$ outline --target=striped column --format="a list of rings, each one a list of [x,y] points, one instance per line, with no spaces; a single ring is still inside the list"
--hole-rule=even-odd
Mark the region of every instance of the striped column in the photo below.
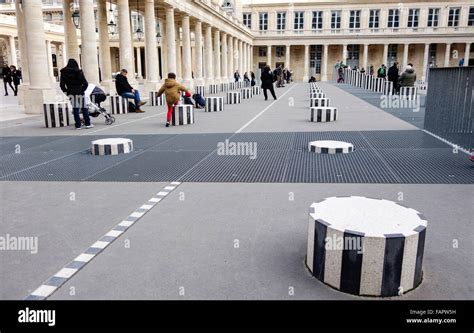
[[[206,100],[205,107],[205,112],[212,112],[223,111],[224,109],[224,98],[222,97],[206,97],[205,100]]]
[[[232,92],[227,92],[227,96],[226,94],[227,100],[227,104],[240,104],[242,99],[242,95],[241,92],[230,91]]]
[[[123,138],[108,138],[102,139],[92,141],[92,147],[91,151],[93,155],[112,155],[127,154],[133,151],[133,141],[129,139]]]
[[[43,104],[45,127],[48,128],[65,127],[70,125],[70,119],[69,115],[71,111],[69,103],[56,103],[52,104]]]
[[[194,110],[192,105],[176,105],[175,104],[174,109],[172,116],[172,126],[193,124],[194,122]]]
[[[337,119],[337,108],[333,107],[311,107],[310,110],[310,121],[313,122],[329,122],[336,121]]]

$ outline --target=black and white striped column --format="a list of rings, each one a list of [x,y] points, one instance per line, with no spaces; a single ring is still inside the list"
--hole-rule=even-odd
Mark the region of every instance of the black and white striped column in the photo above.
[[[350,197],[331,197],[311,205],[309,217],[307,253],[306,264],[313,276],[332,287],[346,293],[371,296],[393,296],[400,295],[417,287],[422,282],[422,267],[427,221],[418,211],[387,200],[354,196]]]
[[[415,87],[400,87],[400,98],[406,99],[409,100],[416,100],[417,92],[417,88]]]
[[[47,128],[66,127],[70,125],[70,117],[69,115],[72,110],[68,101],[63,103],[43,104],[45,127]]]
[[[166,104],[165,96],[163,93],[162,95],[158,97],[158,92],[150,92],[150,105],[153,106],[162,106]]]
[[[231,91],[232,92],[227,92],[227,96],[226,94],[227,100],[227,104],[240,104],[242,99],[242,95],[241,92],[237,92]]]
[[[241,90],[242,96],[243,99],[248,99],[252,98],[252,89],[250,88],[244,88]]]
[[[182,125],[193,124],[194,122],[194,109],[192,105],[176,105],[175,104],[174,109],[172,116],[172,124],[173,126]]]
[[[311,98],[310,101],[310,107],[328,107],[329,105],[329,98]]]
[[[223,111],[224,109],[224,98],[222,97],[206,97],[205,100],[205,112],[212,112]]]
[[[111,114],[126,114],[130,111],[128,106],[129,100],[120,96],[116,95],[118,96],[110,96],[110,106]]]
[[[260,95],[261,93],[261,87],[259,86],[253,86],[252,89],[252,94],[255,95]]]
[[[314,93],[310,93],[310,97],[311,99],[314,98],[326,98],[325,94],[321,92],[312,92]]]
[[[92,147],[91,151],[93,155],[112,155],[127,154],[133,151],[133,141],[129,139],[125,138],[108,138],[102,139],[92,141]]]
[[[309,151],[321,154],[345,154],[350,153],[354,151],[354,147],[352,143],[344,142],[340,141],[326,140],[315,141],[309,142],[308,147]]]
[[[310,121],[313,122],[329,122],[336,121],[337,119],[337,108],[335,107],[310,107]]]
[[[210,84],[208,88],[209,94],[218,94],[219,92],[219,85],[215,84]]]
[[[236,83],[234,82],[230,82],[229,85],[229,90],[235,90],[236,88]]]
[[[194,91],[195,91],[196,94],[200,94],[201,96],[205,96],[205,86],[196,86]]]
[[[229,89],[229,84],[227,83],[221,83],[220,86],[220,91],[223,92],[227,92]]]

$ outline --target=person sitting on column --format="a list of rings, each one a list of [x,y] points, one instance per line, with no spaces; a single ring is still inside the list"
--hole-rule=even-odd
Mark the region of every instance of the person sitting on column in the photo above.
[[[18,86],[20,85],[21,77],[21,73],[18,69],[17,71],[16,67],[13,65],[10,66],[11,71],[11,75],[13,83],[15,90],[14,95],[17,96],[18,92]]]
[[[5,96],[8,96],[7,83],[15,94],[15,90],[12,85],[12,81],[11,70],[7,63],[6,63],[2,69],[2,75],[4,83],[5,92]]]
[[[81,125],[80,112],[82,111],[84,122],[84,127],[87,129],[95,127],[90,122],[88,110],[85,104],[84,94],[88,87],[88,83],[76,60],[72,58],[68,60],[67,66],[60,70],[60,88],[68,97],[72,105],[75,124],[75,128],[79,130],[81,129]]]
[[[174,108],[174,106],[179,104],[181,92],[186,92],[186,94],[191,94],[187,88],[176,81],[176,73],[169,73],[167,79],[165,79],[165,82],[157,93],[157,97],[160,97],[164,92],[165,94],[168,108],[167,117],[166,127],[170,126],[171,119]]]
[[[141,110],[141,106],[148,102],[141,101],[140,95],[138,90],[133,88],[129,83],[127,77],[128,72],[126,69],[122,69],[115,79],[115,83],[116,89],[118,95],[124,98],[130,99],[134,99],[137,114],[138,113],[142,113],[146,111]]]
[[[234,74],[234,78],[235,82],[239,82],[241,78],[238,70],[236,70]]]

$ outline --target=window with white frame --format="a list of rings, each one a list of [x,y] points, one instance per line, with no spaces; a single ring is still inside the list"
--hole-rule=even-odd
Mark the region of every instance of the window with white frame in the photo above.
[[[261,12],[263,13],[259,13],[259,29],[260,31],[264,31],[268,30],[268,13],[266,12]]]
[[[392,66],[397,60],[397,56],[398,46],[397,44],[390,44],[388,48],[387,57],[388,58],[383,61],[386,61],[388,67]]]
[[[298,12],[294,12],[294,30],[303,30],[304,28],[304,12],[302,11],[296,11]]]
[[[454,8],[449,8],[448,21],[448,26],[451,27],[455,27],[459,26],[459,24],[460,8],[458,7]]]
[[[339,11],[332,11],[331,14],[331,29],[336,30],[340,29],[341,25],[341,11],[337,10]]]
[[[469,11],[468,22],[468,26],[474,26],[474,7],[470,7]]]
[[[350,11],[349,22],[349,28],[352,29],[359,29],[360,27],[360,15],[361,11],[359,10],[352,10]]]
[[[419,17],[419,9],[409,9],[408,19],[407,26],[410,28],[414,28],[418,27]]]
[[[373,29],[377,29],[379,28],[380,16],[380,10],[376,9],[369,11],[369,28]]]
[[[251,28],[251,24],[252,14],[250,13],[243,13],[243,24],[249,28]]]
[[[284,31],[286,28],[286,12],[277,12],[277,14],[276,27],[277,31]]]
[[[388,19],[387,26],[390,28],[398,28],[399,26],[399,10],[397,9],[389,9],[388,14]]]
[[[428,13],[428,17],[427,26],[430,27],[438,27],[439,23],[439,17],[440,9],[438,8],[429,8]]]
[[[323,26],[323,11],[313,11],[312,14],[312,29],[315,30],[322,30]]]
[[[322,47],[322,45],[311,45],[310,50],[310,67],[311,73],[312,75],[321,73],[322,53],[323,52]]]

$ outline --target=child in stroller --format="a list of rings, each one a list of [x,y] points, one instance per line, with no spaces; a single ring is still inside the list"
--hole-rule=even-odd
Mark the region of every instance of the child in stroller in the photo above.
[[[105,93],[102,89],[98,87],[93,84],[89,84],[87,89],[84,94],[85,96],[85,102],[87,106],[89,113],[90,117],[97,117],[102,114],[105,118],[105,124],[110,125],[115,122],[115,118],[109,114],[106,110],[100,106],[100,102],[101,103],[106,100],[107,97]]]

